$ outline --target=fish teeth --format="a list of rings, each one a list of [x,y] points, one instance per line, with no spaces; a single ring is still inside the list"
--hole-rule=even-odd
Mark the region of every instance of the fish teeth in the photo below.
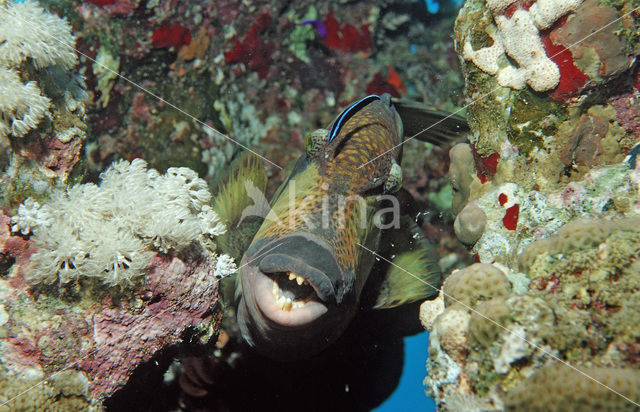
[[[291,298],[287,298],[283,296],[281,296],[276,299],[275,303],[279,308],[280,309],[284,311],[291,311],[292,308],[296,307],[300,307],[300,305],[296,305]]]
[[[292,298],[283,296],[280,294],[281,290],[276,281],[272,279],[272,293],[274,297],[276,305],[278,308],[284,311],[289,311],[303,307],[307,304],[310,299],[309,298],[302,300],[293,300]],[[310,283],[303,277],[290,271],[288,276],[289,280],[294,280],[300,285],[309,285]]]
[[[293,272],[289,272],[288,279],[291,280],[296,280],[299,286],[304,285],[302,284],[308,285],[310,285],[309,284],[308,280],[304,278],[304,277]]]

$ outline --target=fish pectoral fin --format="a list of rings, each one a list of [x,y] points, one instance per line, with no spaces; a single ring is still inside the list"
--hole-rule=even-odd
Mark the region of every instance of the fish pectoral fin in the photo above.
[[[216,237],[216,241],[221,250],[239,261],[269,210],[269,205],[264,195],[267,182],[266,171],[259,157],[252,154],[244,154],[234,161],[227,173],[219,177],[215,192],[213,208],[227,227],[227,232],[220,236]]]
[[[432,297],[437,295],[442,281],[442,275],[432,252],[425,249],[419,249],[401,253],[394,258],[380,285],[379,293],[372,309],[384,309],[391,308]]]
[[[422,141],[426,141],[438,145],[442,145],[453,142],[469,132],[469,126],[465,118],[456,112],[452,113],[448,113],[443,111],[434,110],[421,103],[403,100],[393,98],[392,102],[402,121],[404,130],[404,139],[410,139],[415,138]]]

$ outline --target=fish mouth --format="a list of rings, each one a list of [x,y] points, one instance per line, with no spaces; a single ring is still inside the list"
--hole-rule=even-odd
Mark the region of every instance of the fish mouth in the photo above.
[[[345,274],[338,263],[335,253],[324,240],[312,234],[299,232],[275,239],[258,239],[247,251],[241,263],[241,293],[237,309],[238,326],[245,340],[258,351],[274,359],[291,360],[319,352],[342,333],[357,308],[352,281],[345,280]]]
[[[336,290],[342,282],[342,275],[329,248],[316,239],[300,236],[293,236],[279,241],[277,246],[272,248],[274,253],[267,253],[256,262],[249,263],[243,273],[243,292],[252,302],[260,317],[281,327],[299,327],[314,322],[328,312],[330,307],[336,306]]]
[[[306,278],[296,273],[288,271],[278,271],[280,272],[269,273],[257,272],[255,280],[255,301],[257,308],[265,318],[278,325],[285,327],[299,327],[313,322],[327,313],[329,309],[319,296],[317,291]]]

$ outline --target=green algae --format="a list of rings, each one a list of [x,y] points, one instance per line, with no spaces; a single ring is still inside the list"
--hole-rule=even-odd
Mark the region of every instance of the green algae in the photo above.
[[[507,134],[511,143],[519,148],[519,152],[526,155],[535,147],[542,148],[545,137],[554,136],[558,129],[558,124],[566,118],[566,112],[561,105],[543,94],[534,92],[528,89],[524,89],[513,93],[510,107],[509,124],[509,130]]]

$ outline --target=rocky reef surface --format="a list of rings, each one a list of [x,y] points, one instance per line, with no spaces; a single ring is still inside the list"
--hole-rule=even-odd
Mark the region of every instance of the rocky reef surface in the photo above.
[[[469,247],[478,263],[449,275],[438,300],[422,304],[422,324],[431,331],[425,385],[443,411],[502,410],[560,411],[567,410],[637,410],[640,402],[640,313],[639,288],[640,166],[636,160],[640,139],[640,74],[637,57],[640,53],[640,12],[635,1],[528,1],[468,0],[457,17],[455,29],[457,51],[462,63],[471,133],[469,142],[452,148],[450,174],[454,190],[455,231],[458,239]]]

